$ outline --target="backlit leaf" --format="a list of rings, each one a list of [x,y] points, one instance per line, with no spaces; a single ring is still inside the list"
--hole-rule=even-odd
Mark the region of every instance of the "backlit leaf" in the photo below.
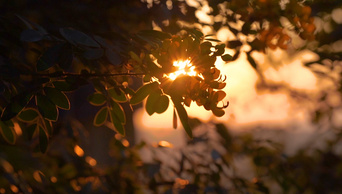
[[[177,111],[179,117],[184,129],[189,137],[192,138],[192,131],[189,125],[188,120],[188,116],[186,111],[183,105],[182,106],[180,99],[176,97],[172,97],[172,100]]]
[[[105,106],[101,108],[97,113],[94,118],[93,124],[95,125],[93,126],[99,126],[103,125],[106,121],[108,116],[108,108],[109,107]]]
[[[41,152],[44,153],[46,152],[48,144],[48,137],[46,133],[42,127],[40,125],[39,127],[39,147]]]
[[[169,103],[169,100],[167,96],[162,94],[160,91],[153,91],[149,96],[147,99],[145,108],[148,114],[151,115],[156,112],[156,113],[160,113],[158,114],[165,112],[168,107]]]
[[[34,121],[38,118],[39,114],[36,109],[30,108],[26,108],[28,109],[25,109],[18,114],[18,119],[25,122],[30,122]]]
[[[52,134],[53,129],[51,121],[49,121],[45,119],[44,120],[44,124],[43,122],[44,126],[43,126],[48,136],[51,136]]]
[[[22,93],[24,94],[20,94],[11,99],[10,103],[4,108],[2,113],[1,118],[2,121],[6,121],[9,120],[17,115],[27,104],[31,99],[33,95],[30,93]]]
[[[59,90],[55,88],[50,87],[46,87],[45,86],[44,91],[46,95],[51,101],[52,102],[57,106],[62,109],[69,110],[70,108],[70,104],[69,100],[65,94]]]
[[[106,96],[100,93],[96,93],[98,92],[94,93],[90,95],[89,95],[87,99],[90,103],[91,104],[95,106],[100,106],[104,104],[107,100]]]
[[[58,110],[55,104],[46,96],[39,94],[37,94],[36,97],[36,103],[38,107],[38,109],[42,116],[47,119],[52,121],[56,121],[58,117]]]
[[[109,90],[107,91],[110,96],[113,99],[118,102],[126,102],[127,100],[127,98],[124,92],[119,88],[109,88],[111,89],[107,89]]]
[[[157,82],[154,82],[146,84],[139,88],[136,92],[132,97],[130,101],[130,103],[134,105],[135,104],[137,104],[143,101],[151,92],[151,88],[152,88],[158,85],[158,83]]]
[[[140,64],[142,64],[142,61],[138,55],[131,51],[129,53],[132,59],[139,63]]]
[[[126,122],[126,118],[125,113],[122,107],[116,102],[112,100],[110,102],[111,107],[111,111],[113,111],[119,119],[121,122],[121,123],[125,124]]]
[[[111,122],[113,123],[115,131],[122,135],[123,137],[125,134],[125,130],[123,125],[120,120],[116,114],[114,110],[110,110],[109,112],[110,114]]]
[[[6,141],[7,142],[11,144],[14,144],[16,140],[16,134],[13,127],[9,127],[5,122],[1,121],[0,122],[1,134]]]

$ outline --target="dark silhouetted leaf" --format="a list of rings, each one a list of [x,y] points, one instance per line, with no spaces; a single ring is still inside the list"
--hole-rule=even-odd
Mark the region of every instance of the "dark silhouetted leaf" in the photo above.
[[[56,121],[58,117],[58,110],[55,104],[46,96],[39,94],[37,94],[36,97],[36,103],[38,107],[38,109],[42,116],[47,119],[52,121]]]
[[[70,45],[71,44],[64,44],[64,45],[61,52],[60,51],[60,55],[58,61],[59,66],[65,70],[68,70],[72,64],[73,58],[73,51]]]
[[[192,138],[192,131],[189,125],[188,120],[188,116],[186,111],[184,107],[181,103],[181,102],[178,97],[172,97],[172,100],[177,111],[179,117],[184,129],[189,137]]]
[[[103,56],[104,52],[102,48],[95,48],[97,49],[92,49],[86,50],[83,54],[84,57],[89,60],[92,60],[101,58]]]
[[[58,45],[53,46],[47,49],[39,59],[37,63],[37,71],[42,71],[46,70],[51,67],[58,63],[60,55],[60,53],[62,50],[63,45],[62,44],[58,44]]]
[[[139,88],[136,92],[132,97],[130,101],[130,103],[134,105],[135,104],[137,104],[144,100],[151,92],[151,88],[153,88],[153,87],[158,85],[158,83],[157,82],[154,82],[146,84]]]
[[[17,115],[19,116],[17,116],[19,120],[26,122],[30,122],[34,121],[38,118],[39,114],[37,110],[32,108],[28,108],[23,110]]]
[[[53,103],[57,106],[62,109],[69,110],[70,108],[70,104],[69,100],[65,94],[59,90],[55,88],[49,87],[45,87],[44,90],[45,94],[51,101]]]
[[[165,32],[158,31],[154,30],[143,30],[145,31],[140,31],[138,34],[141,36],[145,36],[150,37],[157,38],[162,40],[171,38],[171,35]]]
[[[227,47],[233,49],[237,48],[238,47],[242,46],[242,43],[238,40],[234,40],[232,41],[228,41]]]
[[[27,126],[25,130],[27,133],[28,139],[31,140],[38,126],[35,122],[34,124],[30,125],[28,127]]]
[[[40,125],[39,127],[39,147],[41,152],[44,153],[46,152],[48,144],[48,137],[46,133],[42,127]]]
[[[178,126],[178,122],[175,108],[174,107],[173,114],[173,127],[175,130]]]
[[[94,93],[90,95],[89,95],[87,99],[90,103],[91,104],[95,106],[100,106],[104,104],[107,100],[107,97],[104,95],[100,93],[94,92],[96,93]]]
[[[5,122],[1,121],[0,122],[1,134],[6,141],[7,142],[11,144],[14,144],[16,140],[16,134],[13,128],[13,127],[8,126]]]
[[[123,125],[120,120],[116,114],[114,110],[110,110],[109,112],[110,114],[111,122],[113,123],[115,130],[115,131],[124,136],[125,134],[125,130]]]
[[[248,35],[250,31],[251,27],[251,23],[249,22],[245,22],[243,26],[242,25],[242,30],[241,31],[243,34]]]
[[[228,54],[224,54],[226,55],[222,55],[221,57],[223,61],[231,61],[233,58],[234,57]]]
[[[251,55],[249,54],[251,53],[246,53],[247,55],[247,59],[254,69],[258,68],[257,67],[257,65],[255,61]]]
[[[108,114],[108,108],[109,107],[105,106],[101,108],[96,114],[94,118],[93,124],[95,125],[93,126],[100,126],[104,124],[107,120]]]
[[[14,97],[10,102],[4,109],[2,113],[1,118],[2,121],[6,121],[9,120],[17,115],[27,104],[31,99],[33,95],[30,93],[22,93],[24,94],[20,94]]]
[[[113,99],[118,102],[126,102],[127,100],[127,98],[124,92],[119,88],[109,88],[111,89],[107,89],[109,90],[107,91],[110,96]]]
[[[31,29],[27,29],[25,30],[21,33],[20,38],[21,41],[30,42],[34,42],[39,41],[43,39],[43,35],[39,32],[35,30]]]
[[[56,89],[60,90],[61,91],[74,91],[76,88],[76,86],[66,81],[55,81],[53,82],[52,82]]]
[[[122,60],[119,54],[115,52],[111,49],[106,49],[105,52],[105,54],[109,62],[113,65],[118,65],[122,63]]]
[[[81,45],[91,47],[95,47],[99,48],[100,46],[98,43],[89,36],[84,33],[73,29],[67,28],[61,28],[60,30],[60,34],[69,42],[75,45]]]

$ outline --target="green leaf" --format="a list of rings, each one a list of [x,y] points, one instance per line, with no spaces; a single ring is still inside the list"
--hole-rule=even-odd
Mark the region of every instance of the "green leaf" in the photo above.
[[[121,122],[121,123],[125,124],[126,122],[126,118],[125,113],[122,107],[118,103],[113,100],[110,100],[111,109],[110,107],[110,109],[114,112]]]
[[[233,58],[234,57],[228,54],[224,54],[226,55],[222,55],[221,57],[223,61],[231,61]]]
[[[88,99],[89,103],[95,106],[100,106],[104,104],[107,100],[106,96],[100,93],[95,92],[95,93],[92,94],[88,96],[87,101]]]
[[[143,101],[151,92],[151,88],[156,87],[154,86],[158,86],[158,83],[156,82],[151,82],[153,83],[149,83],[144,85],[137,90],[135,94],[134,94],[130,100],[130,103],[134,105],[135,104],[137,104]]]
[[[70,108],[70,104],[69,100],[65,94],[59,90],[55,88],[50,87],[46,87],[45,86],[44,91],[46,95],[51,101],[52,102],[57,106],[62,109],[69,110]]]
[[[192,135],[192,131],[189,125],[188,120],[188,116],[186,111],[183,105],[182,106],[180,99],[176,97],[172,97],[172,100],[176,109],[181,122],[188,136],[191,138],[193,137]]]
[[[100,48],[100,45],[93,39],[89,36],[84,33],[83,32],[68,28],[61,28],[60,30],[60,34],[69,42],[76,45],[81,45],[85,46],[92,47]]]
[[[158,91],[159,90],[155,91],[154,91],[148,96],[145,108],[146,108],[146,112],[150,115],[151,115],[156,112],[160,114],[161,113],[165,112],[168,107],[169,103],[169,100],[167,96],[162,94],[160,90]]]
[[[58,110],[55,104],[46,96],[39,94],[37,94],[36,97],[36,104],[38,107],[38,109],[42,116],[47,119],[52,121],[56,121],[58,117]]]
[[[7,142],[11,144],[14,144],[16,140],[16,134],[13,127],[9,127],[5,122],[1,121],[0,122],[1,134],[5,140]]]
[[[105,106],[101,108],[97,113],[94,118],[93,124],[95,125],[93,126],[99,126],[103,125],[106,121],[108,116],[108,108],[109,107]]]
[[[107,91],[111,98],[118,102],[126,102],[127,100],[127,98],[124,92],[119,88],[111,88],[107,90]]]
[[[238,40],[234,40],[232,41],[228,41],[227,47],[233,49],[237,48],[238,47],[242,46],[242,43]]]
[[[24,94],[20,94],[11,99],[10,103],[4,108],[2,113],[1,118],[2,121],[6,121],[9,120],[17,115],[27,104],[31,99],[33,95],[30,93],[22,93]]]
[[[125,130],[123,125],[120,120],[116,114],[114,110],[110,110],[109,112],[110,114],[111,122],[113,123],[115,131],[124,136],[125,134]]]
[[[142,64],[142,61],[139,56],[132,51],[129,52],[129,53],[132,59],[136,61],[137,62],[139,63],[137,64]]]
[[[39,127],[39,147],[41,152],[44,153],[46,152],[48,144],[48,137],[46,133],[42,127],[40,125]]]
[[[23,110],[18,114],[18,119],[24,122],[30,122],[34,121],[38,118],[39,114],[37,110],[32,108],[28,108]]]

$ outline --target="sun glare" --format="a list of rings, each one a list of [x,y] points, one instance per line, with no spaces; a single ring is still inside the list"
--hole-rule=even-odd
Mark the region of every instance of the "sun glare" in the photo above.
[[[178,67],[178,70],[176,72],[172,73],[169,74],[168,77],[173,80],[175,80],[179,75],[183,75],[196,76],[197,74],[197,72],[193,69],[195,69],[194,65],[193,67],[190,60],[186,60],[184,61],[175,61],[173,64],[173,66]]]

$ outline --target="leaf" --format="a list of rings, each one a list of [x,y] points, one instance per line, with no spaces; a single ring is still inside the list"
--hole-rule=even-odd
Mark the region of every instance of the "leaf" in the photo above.
[[[184,107],[179,99],[180,98],[175,97],[171,97],[172,100],[177,111],[179,117],[184,129],[189,137],[191,138],[193,137],[191,128],[190,127],[188,121],[188,116],[186,111]]]
[[[46,152],[48,144],[48,137],[46,133],[42,127],[40,125],[39,127],[39,147],[41,152],[44,153]]]
[[[151,87],[152,89],[154,85],[155,86],[159,84],[157,82],[154,82],[146,84],[139,88],[136,92],[132,97],[130,100],[130,103],[134,105],[135,104],[137,104],[144,100],[151,92]]]
[[[218,42],[222,42],[220,40],[211,38],[206,38],[205,41],[209,41]]]
[[[23,110],[17,115],[18,119],[24,122],[32,122],[36,120],[38,118],[39,114],[37,110],[32,108],[28,108]]]
[[[170,39],[171,37],[171,35],[165,32],[158,31],[154,30],[144,30],[137,33],[141,36],[146,36],[156,38],[162,40],[166,39]]]
[[[96,114],[94,118],[93,124],[95,125],[93,126],[99,126],[103,125],[106,121],[108,116],[108,108],[109,107],[105,106],[101,108]]]
[[[21,33],[20,38],[21,41],[30,42],[34,42],[42,40],[44,36],[39,32],[33,29],[27,29],[25,30]]]
[[[110,100],[110,102],[111,108],[110,108],[113,113],[115,113],[118,118],[121,122],[123,124],[127,123],[126,122],[126,118],[125,113],[123,109],[118,103],[113,100]]]
[[[88,96],[87,101],[88,99],[89,103],[95,106],[100,106],[104,104],[107,100],[106,96],[100,93],[95,92],[95,93],[92,94]]]
[[[48,135],[49,136],[51,136],[53,131],[53,129],[51,121],[49,121],[45,119],[44,118],[44,122],[43,125],[44,123],[44,128],[46,132]]]
[[[165,112],[168,107],[169,103],[169,99],[166,95],[162,95],[161,91],[160,90],[158,91],[153,91],[149,96],[147,99],[146,105],[145,107],[148,114],[151,115],[156,112],[156,113],[160,113],[158,114]]]
[[[247,55],[247,59],[254,69],[257,69],[257,65],[254,59],[251,57],[250,53],[246,53]]]
[[[119,54],[115,52],[111,49],[106,49],[105,54],[109,62],[113,65],[118,65],[122,63],[122,60]]]
[[[111,88],[107,90],[108,93],[110,97],[114,100],[118,102],[126,102],[127,100],[127,98],[125,94],[120,88],[114,87],[115,88]]]
[[[77,88],[75,86],[70,83],[66,81],[55,81],[51,83],[55,86],[55,88],[61,91],[70,92],[68,91],[73,91]]]
[[[132,59],[136,61],[137,62],[139,63],[137,64],[142,64],[142,61],[139,56],[132,51],[129,52],[129,53]]]
[[[84,57],[89,60],[93,60],[101,58],[103,56],[104,52],[102,48],[97,48],[93,49],[90,49],[86,50],[83,54],[83,58]]]
[[[223,61],[231,61],[233,58],[234,57],[228,54],[224,54],[226,55],[222,55],[221,57]]]
[[[63,47],[62,48],[62,52],[61,50],[60,55],[58,60],[58,64],[63,70],[67,70],[71,67],[73,60],[73,52],[72,47],[68,44],[65,43]]]
[[[93,39],[91,37],[80,31],[68,28],[61,28],[60,30],[60,34],[69,42],[75,45],[81,45],[85,46],[92,47],[100,48],[100,45]]]
[[[177,121],[177,117],[175,108],[174,107],[173,114],[173,128],[176,129],[177,129],[178,125]]]
[[[57,44],[59,45],[55,45],[47,49],[43,54],[38,60],[37,65],[37,71],[43,71],[48,69],[58,63],[60,55],[61,50],[62,52],[63,45],[61,44]]]
[[[45,86],[44,91],[46,95],[51,101],[53,103],[57,106],[62,109],[69,110],[70,108],[70,103],[68,98],[64,93],[59,90],[55,88],[50,87],[46,87]]]
[[[16,140],[16,134],[13,127],[9,127],[5,122],[1,121],[0,122],[1,134],[5,140],[7,142],[11,144],[14,144]]]
[[[38,125],[35,123],[31,125],[30,124],[27,128],[26,126],[25,132],[26,131],[28,136],[28,140],[32,140],[32,138],[36,130]]]
[[[58,117],[58,110],[55,104],[46,96],[39,94],[37,94],[36,97],[36,104],[38,107],[38,109],[42,116],[47,119],[52,121],[56,121]]]
[[[20,94],[11,99],[10,103],[5,107],[2,113],[1,118],[2,121],[6,121],[9,120],[17,115],[27,104],[31,99],[33,95],[30,93],[23,93],[21,94]]]
[[[114,111],[115,110],[111,110],[109,111],[111,120],[112,124],[113,123],[115,131],[122,135],[123,136],[125,136],[125,130],[120,120]]]
[[[228,41],[227,47],[233,49],[237,48],[238,47],[242,46],[242,43],[238,40],[234,40],[232,41]]]

